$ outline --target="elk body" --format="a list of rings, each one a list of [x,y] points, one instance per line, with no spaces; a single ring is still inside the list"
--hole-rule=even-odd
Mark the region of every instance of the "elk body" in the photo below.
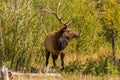
[[[70,24],[69,20],[68,22],[64,22],[60,19],[62,18],[59,18],[57,14],[58,9],[60,5],[59,3],[58,6],[56,10],[57,10],[56,12],[51,11],[48,7],[46,10],[46,11],[50,13],[55,15],[55,16],[59,21],[61,23],[64,25],[63,28],[60,29],[60,30],[52,32],[53,33],[48,34],[45,40],[45,44],[46,54],[46,67],[48,65],[50,53],[52,53],[53,64],[55,68],[56,67],[56,63],[55,63],[59,55],[60,55],[61,59],[61,65],[63,70],[64,68],[64,58],[65,54],[63,52],[64,50],[67,46],[70,40],[75,37],[78,37],[78,33],[69,28],[68,27],[69,23]]]

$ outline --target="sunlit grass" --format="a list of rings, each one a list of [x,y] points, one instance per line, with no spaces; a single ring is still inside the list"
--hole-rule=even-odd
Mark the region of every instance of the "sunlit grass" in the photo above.
[[[79,64],[86,64],[86,66],[89,61],[88,60],[98,61],[102,60],[101,57],[101,56],[106,57],[110,55],[112,55],[111,52],[108,47],[100,47],[99,51],[97,52],[99,53],[95,53],[91,55],[90,53],[90,55],[86,55],[82,54],[80,55],[72,53],[73,54],[66,54],[65,59],[65,70],[62,71],[60,70],[61,66],[60,61],[60,57],[58,58],[57,63],[57,64],[59,68],[55,70],[53,70],[51,69],[52,63],[52,58],[50,58],[50,64],[49,62],[50,69],[49,73],[54,72],[54,73],[58,73],[62,75],[62,78],[51,77],[49,76],[50,77],[46,76],[36,77],[29,76],[19,77],[21,76],[15,77],[14,76],[13,80],[120,80],[120,78],[119,74],[113,74],[109,73],[105,74],[106,73],[101,73],[100,75],[96,75],[89,73],[91,74],[84,74],[80,71],[72,71],[74,72],[70,71],[71,72],[67,71],[68,68],[69,70],[72,65],[69,64],[75,62],[73,61],[78,61],[78,65],[80,61],[81,63]]]

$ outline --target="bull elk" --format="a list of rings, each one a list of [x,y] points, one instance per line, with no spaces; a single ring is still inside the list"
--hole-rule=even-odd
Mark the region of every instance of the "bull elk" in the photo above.
[[[58,17],[58,10],[60,6],[60,3],[59,3],[56,9],[56,12],[52,11],[47,5],[47,8],[45,10],[49,13],[54,15],[58,20],[62,25],[63,23],[63,28],[60,29],[60,30],[52,32],[53,33],[48,34],[45,40],[45,44],[46,54],[46,67],[47,67],[49,60],[48,62],[49,58],[51,52],[52,54],[53,64],[55,68],[56,66],[56,61],[59,55],[60,55],[61,59],[61,65],[63,70],[64,68],[64,58],[65,54],[63,52],[65,48],[66,48],[68,44],[71,39],[79,36],[78,33],[69,28],[68,29],[68,25],[72,22],[69,21],[65,22],[62,21],[62,18]]]

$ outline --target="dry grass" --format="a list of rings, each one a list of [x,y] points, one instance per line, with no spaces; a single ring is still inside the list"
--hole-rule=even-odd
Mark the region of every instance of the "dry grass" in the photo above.
[[[72,75],[64,74],[62,78],[50,77],[44,77],[46,76],[42,77],[26,77],[28,76],[20,77],[14,77],[13,80],[120,80],[120,77],[118,76],[111,75],[99,76],[85,75],[87,76],[79,75],[73,75],[75,74]]]
[[[104,75],[106,74],[97,76],[91,75],[84,75],[80,73],[79,74],[69,73],[69,74],[63,71],[64,72],[60,72],[62,76],[62,78],[50,77],[43,76],[41,77],[34,77],[26,76],[22,77],[18,76],[19,77],[13,77],[13,80],[120,80],[120,76],[118,75],[114,75],[108,74]],[[64,62],[65,60],[65,66],[69,65],[69,63],[74,61],[77,60],[83,62],[81,63],[86,63],[87,59],[89,58],[89,59],[91,58],[95,60],[98,60],[100,56],[105,56],[112,55],[110,49],[104,46],[102,47],[100,47],[98,51],[97,52],[97,53],[87,55],[81,54],[77,55],[79,54],[73,54],[75,53],[70,54],[66,54],[65,58]],[[61,68],[60,57],[59,57],[57,61],[57,64],[59,68]],[[120,58],[119,52],[120,54],[119,50],[117,50],[117,54],[116,54],[117,56],[115,57]],[[52,58],[50,58],[50,61],[49,66],[52,66]]]

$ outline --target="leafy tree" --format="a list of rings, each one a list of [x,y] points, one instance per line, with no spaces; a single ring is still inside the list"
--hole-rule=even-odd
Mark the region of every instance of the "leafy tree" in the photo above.
[[[119,28],[120,22],[119,23],[120,19],[120,15],[119,17],[120,13],[120,4],[115,1],[117,0],[109,0],[105,2],[102,7],[103,10],[101,10],[105,12],[104,13],[101,19],[102,25],[103,25],[104,35],[106,37],[107,41],[111,43],[112,47],[112,51],[114,63],[115,63],[116,50],[115,49],[116,44],[114,43],[116,43],[115,40],[119,40],[118,37],[120,34],[120,26]]]

